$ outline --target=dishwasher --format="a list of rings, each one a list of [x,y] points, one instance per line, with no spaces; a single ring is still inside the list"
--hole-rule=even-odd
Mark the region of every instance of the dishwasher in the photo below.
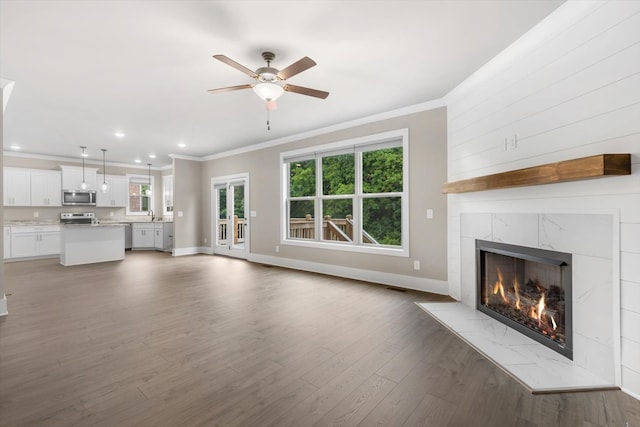
[[[125,239],[125,250],[131,250],[132,248],[132,227],[130,223],[124,223]]]

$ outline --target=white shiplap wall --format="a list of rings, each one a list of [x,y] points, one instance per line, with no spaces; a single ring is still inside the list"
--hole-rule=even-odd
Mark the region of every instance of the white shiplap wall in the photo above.
[[[568,1],[524,36],[462,83],[445,97],[448,110],[448,180],[453,181],[557,161],[604,153],[632,153],[632,175],[549,185],[454,195],[449,195],[449,278],[451,295],[460,298],[460,213],[465,212],[533,212],[610,213],[620,222],[619,235],[614,235],[614,245],[619,263],[620,304],[619,332],[621,336],[619,379],[624,390],[640,399],[640,0],[614,0],[610,1]]]

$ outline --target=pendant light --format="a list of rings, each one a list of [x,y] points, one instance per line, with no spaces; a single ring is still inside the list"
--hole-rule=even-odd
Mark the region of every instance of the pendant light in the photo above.
[[[101,188],[102,193],[106,193],[108,190],[108,186],[106,182],[106,171],[105,154],[107,150],[105,149],[101,149],[103,158],[103,182]]]
[[[88,187],[88,185],[85,179],[85,160],[86,154],[85,152],[86,146],[81,146],[82,152],[81,156],[82,158],[82,183],[81,181],[80,188],[85,191]]]
[[[151,196],[152,191],[151,188],[151,174],[150,169],[152,164],[150,163],[148,163],[148,186],[147,195],[150,196]]]

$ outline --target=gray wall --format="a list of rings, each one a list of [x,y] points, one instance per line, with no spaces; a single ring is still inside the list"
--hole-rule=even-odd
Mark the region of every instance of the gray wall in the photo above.
[[[5,296],[4,275],[4,263],[0,263],[0,300]],[[0,116],[0,147],[3,147],[3,118],[4,110]],[[3,200],[3,174],[0,174],[0,200]],[[4,223],[4,208],[3,203],[0,206],[0,221]],[[0,239],[0,243],[2,243],[3,251],[4,254],[4,231]],[[2,100],[4,95],[2,87],[0,90],[0,100]],[[3,153],[0,149],[0,159],[4,158],[3,157]]]
[[[251,220],[250,253],[384,272],[441,280],[447,280],[447,274],[446,197],[441,194],[441,185],[447,180],[446,158],[446,108],[439,108],[359,126],[255,151],[208,161],[202,165],[202,235],[211,237],[211,178],[247,172],[250,176],[250,208],[258,214]],[[410,258],[347,252],[303,247],[280,245],[280,216],[279,208],[280,192],[280,152],[370,135],[400,128],[409,128],[410,214]],[[426,211],[429,207],[434,210],[434,219],[426,220]],[[420,260],[421,270],[413,270],[413,260]],[[279,253],[274,252],[276,244],[281,246]]]
[[[202,163],[198,161],[179,159],[175,158],[173,163],[174,187],[174,249],[178,251],[182,249],[198,248],[202,246],[203,239],[202,238],[202,205],[201,194],[203,185],[201,175]]]

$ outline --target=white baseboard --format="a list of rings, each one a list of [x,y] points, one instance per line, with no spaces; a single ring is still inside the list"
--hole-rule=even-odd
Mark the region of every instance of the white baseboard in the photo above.
[[[2,298],[0,298],[0,316],[4,316],[8,315],[8,310],[6,297],[3,293]]]
[[[444,295],[448,295],[449,285],[446,281],[402,275],[348,267],[339,266],[285,258],[256,254],[249,254],[248,261],[312,272],[353,279],[360,280],[414,290],[429,292]]]
[[[621,387],[621,390],[625,393],[636,399],[640,401],[640,395],[633,392],[629,390],[624,387]]]
[[[171,251],[173,256],[179,256],[199,254],[205,254],[212,255],[214,250],[210,247],[206,247],[202,246],[201,247],[175,248]]]
[[[200,250],[203,248],[199,247],[188,247],[186,248],[174,248],[172,252],[173,256],[179,256],[192,255],[202,253],[204,253]]]

